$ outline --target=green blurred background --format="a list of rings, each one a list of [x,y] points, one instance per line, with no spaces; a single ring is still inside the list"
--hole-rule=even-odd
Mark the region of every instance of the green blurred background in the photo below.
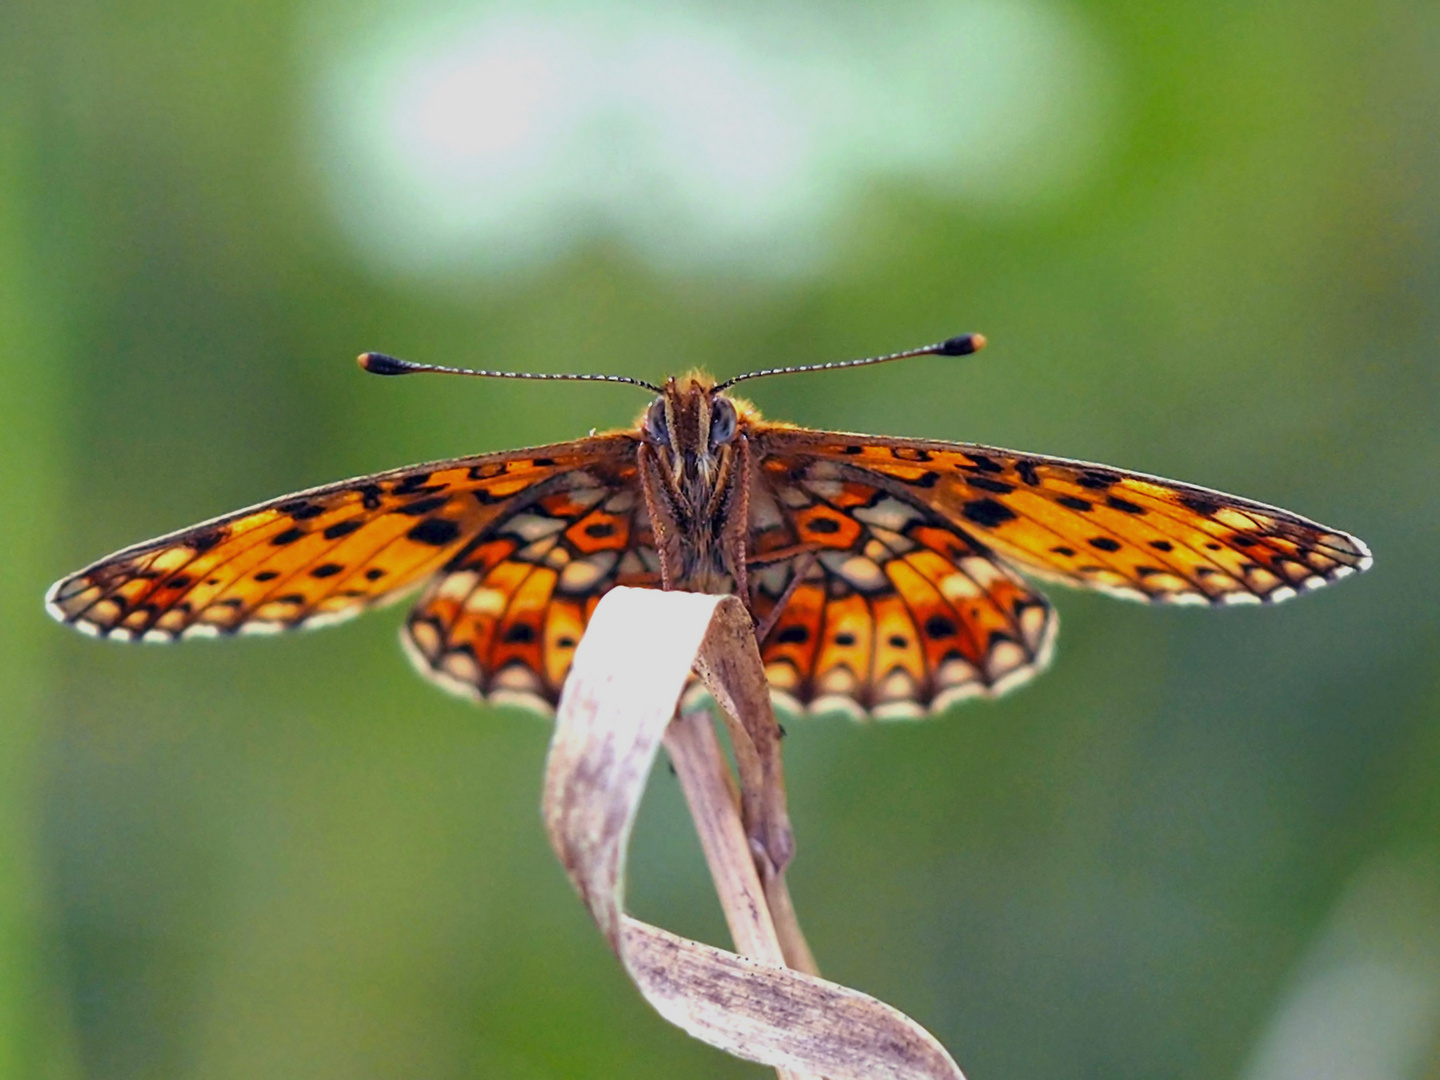
[[[398,609],[315,635],[150,648],[94,643],[47,620],[40,599],[49,581],[115,548],[288,490],[408,462],[556,440],[630,421],[645,401],[633,388],[365,378],[351,361],[364,348],[443,363],[660,376],[697,363],[719,373],[891,351],[971,329],[992,339],[982,356],[753,383],[751,395],[769,415],[819,427],[982,441],[1140,468],[1276,503],[1362,536],[1377,552],[1372,573],[1275,609],[1161,610],[1057,590],[1063,625],[1054,669],[1015,695],[911,726],[792,721],[786,761],[800,849],[791,882],[825,973],[902,1007],[941,1037],[974,1080],[1065,1077],[1440,1078],[1440,581],[1433,555],[1440,515],[1440,7],[1431,2],[955,2],[634,5],[429,2],[7,0],[0,12],[0,531],[0,1077],[739,1077],[765,1074],[688,1040],[647,1011],[607,952],[546,846],[536,807],[549,725],[523,713],[459,703],[419,681],[395,648]],[[660,924],[724,943],[724,930],[673,777],[657,770],[635,843],[632,908]]]

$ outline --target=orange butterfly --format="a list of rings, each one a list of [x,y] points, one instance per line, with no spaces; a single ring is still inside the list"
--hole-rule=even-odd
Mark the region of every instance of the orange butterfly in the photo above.
[[[53,585],[46,598],[52,616],[96,637],[148,641],[313,627],[339,621],[429,581],[403,628],[402,641],[421,673],[459,694],[550,710],[590,615],[603,592],[619,584],[741,595],[752,610],[770,683],[784,705],[885,716],[918,715],[975,695],[996,695],[1028,679],[1047,663],[1058,620],[1048,601],[1016,571],[1140,600],[1211,605],[1279,601],[1369,567],[1371,554],[1357,538],[1276,508],[1193,486],[1093,464],[967,444],[827,432],[763,421],[753,407],[724,393],[743,378],[846,367],[926,354],[965,356],[985,344],[980,335],[964,335],[926,348],[863,360],[752,372],[719,384],[694,373],[657,386],[620,376],[551,376],[441,368],[365,353],[360,364],[378,375],[430,371],[531,378],[573,378],[633,383],[657,393],[636,427],[560,444],[418,465],[299,492],[120,551]]]

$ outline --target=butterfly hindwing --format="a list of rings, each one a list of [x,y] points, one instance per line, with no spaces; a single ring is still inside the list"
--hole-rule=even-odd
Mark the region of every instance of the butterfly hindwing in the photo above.
[[[421,673],[453,692],[474,698],[507,701],[546,711],[556,702],[580,637],[601,595],[616,584],[659,585],[659,563],[634,468],[618,470],[604,481],[586,474],[527,506],[524,511],[499,521],[452,559],[413,608],[401,635],[408,654]]]
[[[813,711],[838,709],[881,717],[919,715],[971,696],[1000,694],[1044,668],[1058,621],[1048,602],[965,533],[927,510],[922,503],[897,498],[884,488],[860,479],[814,476],[805,460],[775,456],[762,459],[752,491],[752,606],[762,626],[774,621],[761,645],[768,676],[774,689]]]
[[[274,500],[123,550],[55,584],[46,599],[54,616],[94,635],[126,640],[160,641],[237,632],[262,633],[338,621],[402,593],[445,564],[493,524],[547,493],[622,468],[635,443],[621,434],[551,446],[420,465],[324,486]]]
[[[884,485],[897,497],[927,506],[1011,564],[1042,577],[1136,599],[1175,603],[1276,602],[1367,568],[1372,560],[1359,539],[1277,508],[1198,487],[1099,465],[972,445],[845,435],[776,427],[758,433],[756,444],[813,480],[837,482],[854,478]]]

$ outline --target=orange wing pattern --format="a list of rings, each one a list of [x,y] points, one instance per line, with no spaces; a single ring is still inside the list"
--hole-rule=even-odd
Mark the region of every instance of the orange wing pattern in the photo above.
[[[410,613],[401,639],[420,673],[462,696],[519,704],[545,712],[557,701],[576,646],[601,595],[615,584],[660,585],[660,566],[634,466],[618,469],[608,482],[575,483],[529,503],[521,512],[505,517],[454,556]]]
[[[1037,576],[1134,599],[1174,603],[1225,604],[1280,601],[1369,567],[1371,554],[1359,539],[1276,508],[1199,487],[1093,464],[972,445],[819,432],[765,425],[753,438],[764,454],[789,463],[796,480],[813,488],[855,480],[879,486],[905,505],[926,507],[1006,561]]]
[[[814,462],[771,455],[763,459],[751,494],[753,607],[762,627],[774,615],[774,624],[761,646],[768,677],[775,690],[815,712],[837,709],[880,717],[918,716],[975,695],[995,696],[1027,680],[1047,664],[1058,620],[1048,602],[967,535],[917,502],[895,498],[884,487],[861,479],[815,476]]]
[[[336,622],[397,596],[446,563],[485,529],[536,499],[571,489],[608,482],[633,459],[634,439],[619,433],[551,446],[420,465],[324,486],[252,507],[124,550],[54,584],[45,600],[52,615],[92,635],[125,640],[168,641],[183,636],[213,636],[232,632],[263,633]]]

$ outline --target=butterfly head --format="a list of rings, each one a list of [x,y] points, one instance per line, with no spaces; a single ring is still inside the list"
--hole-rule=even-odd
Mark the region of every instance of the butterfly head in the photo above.
[[[734,400],[716,390],[714,380],[704,374],[692,373],[684,376],[669,378],[644,414],[641,425],[643,437],[654,449],[677,488],[693,485],[711,488],[726,471],[734,453],[734,444],[746,421],[754,419],[756,414],[747,403]]]

